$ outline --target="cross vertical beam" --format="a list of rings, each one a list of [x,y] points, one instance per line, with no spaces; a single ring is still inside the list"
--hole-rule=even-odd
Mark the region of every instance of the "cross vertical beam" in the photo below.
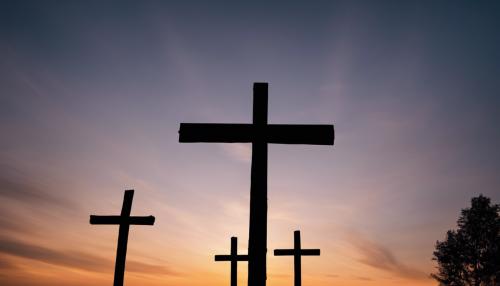
[[[295,252],[294,257],[294,286],[300,286],[301,284],[301,258],[300,253],[296,253],[301,251],[301,246],[300,231],[294,231],[294,248]]]
[[[237,252],[237,237],[231,237],[231,244],[230,255],[215,255],[215,261],[230,261],[231,263],[231,274],[230,285],[233,286],[237,286],[237,262],[240,261],[248,261],[248,255],[238,255]]]
[[[102,216],[90,215],[90,224],[94,224],[107,225],[112,224],[119,225],[119,230],[115,267],[114,282],[113,286],[123,286],[124,280],[125,265],[129,231],[130,224],[139,225],[153,225],[155,220],[154,216],[149,216],[145,217],[137,216],[132,217],[130,216],[134,192],[134,190],[126,190],[124,194],[124,198],[120,216]]]
[[[231,286],[237,286],[237,259],[231,261],[231,282],[230,280]],[[231,237],[231,247],[230,252],[232,257],[236,257],[237,255],[237,237]]]
[[[114,285],[123,285],[124,279],[125,266],[127,246],[128,243],[129,227],[130,226],[126,221],[130,216],[133,197],[133,191],[125,191],[123,203],[121,213],[121,217],[124,221],[120,223],[119,229],[117,249],[115,268]]]
[[[266,277],[267,230],[267,172],[268,148],[267,146],[266,129],[268,121],[268,83],[255,83],[253,90],[253,116],[254,136],[252,144],[252,155],[251,176],[250,199],[249,246],[248,252],[249,254],[248,273],[248,285],[265,285]]]
[[[294,231],[294,249],[278,249],[274,250],[274,256],[294,256],[294,286],[301,286],[301,256],[320,256],[320,249],[301,249],[300,231]]]

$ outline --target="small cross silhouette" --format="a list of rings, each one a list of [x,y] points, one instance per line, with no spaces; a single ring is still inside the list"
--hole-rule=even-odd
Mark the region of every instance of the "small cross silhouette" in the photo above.
[[[155,216],[130,216],[134,190],[126,190],[124,194],[124,198],[121,215],[117,216],[102,216],[90,215],[90,224],[103,224],[107,225],[112,224],[119,225],[119,231],[117,249],[116,262],[115,267],[114,286],[123,286],[125,266],[127,246],[129,230],[129,225],[153,225],[155,220]]]
[[[248,255],[238,255],[237,252],[237,237],[231,237],[231,244],[230,255],[215,255],[215,261],[230,261],[231,263],[231,278],[230,285],[233,286],[237,286],[237,262],[240,261],[248,261]]]
[[[301,256],[320,256],[320,249],[301,249],[300,231],[294,231],[294,249],[278,249],[274,250],[274,256],[294,256],[294,286],[301,286]]]

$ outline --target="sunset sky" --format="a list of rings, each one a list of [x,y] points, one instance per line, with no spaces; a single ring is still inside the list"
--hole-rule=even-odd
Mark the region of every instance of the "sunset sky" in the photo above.
[[[131,226],[125,285],[218,286],[229,285],[229,263],[214,262],[213,254],[229,254],[230,236],[239,237],[239,253],[247,253],[251,148],[249,144],[182,144],[178,142],[179,122],[251,123],[253,82],[269,82],[269,123],[335,124],[336,146],[269,145],[268,286],[293,285],[293,257],[272,257],[272,249],[293,247],[293,230],[301,230],[303,248],[321,248],[321,257],[303,257],[303,286],[429,286],[438,284],[428,277],[436,265],[431,259],[436,240],[442,240],[447,230],[455,227],[461,209],[468,206],[471,198],[481,193],[500,203],[500,1],[271,1],[107,1],[0,1],[0,286],[112,285],[118,227],[89,225],[89,214],[119,214],[125,189],[136,189],[131,215],[155,215],[155,226]],[[246,285],[247,263],[239,263],[239,285]]]

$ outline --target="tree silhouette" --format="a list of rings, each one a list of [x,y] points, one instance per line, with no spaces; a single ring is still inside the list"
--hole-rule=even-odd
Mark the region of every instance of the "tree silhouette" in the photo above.
[[[449,230],[444,241],[437,241],[436,245],[436,249],[433,253],[433,260],[438,261],[437,273],[430,275],[442,285],[457,286],[489,286],[500,285],[500,215],[499,217],[500,206],[496,204],[491,204],[490,199],[482,195],[471,199],[471,207],[463,209],[457,222],[458,230]]]

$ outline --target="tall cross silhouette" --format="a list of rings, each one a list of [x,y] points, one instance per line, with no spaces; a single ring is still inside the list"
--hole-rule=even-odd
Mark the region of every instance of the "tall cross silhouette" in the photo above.
[[[119,230],[114,279],[114,286],[122,286],[124,281],[124,275],[129,229],[129,225],[153,225],[155,220],[155,216],[130,216],[134,191],[135,190],[126,190],[124,194],[124,199],[120,216],[104,216],[90,215],[90,224],[105,225],[119,225]]]
[[[267,223],[267,171],[268,143],[287,144],[334,145],[334,130],[333,125],[300,125],[268,124],[268,83],[254,83],[253,90],[253,124],[187,123],[180,123],[179,142],[184,143],[203,142],[252,143],[252,154],[250,200],[249,246],[248,253],[249,257],[248,270],[248,286],[266,286]]]
[[[248,261],[248,255],[238,255],[237,252],[237,237],[231,237],[231,242],[230,255],[215,255],[215,261],[230,261],[231,263],[231,272],[230,285],[233,286],[237,286],[237,262],[240,261]]]
[[[301,286],[301,256],[320,256],[320,249],[301,249],[300,231],[294,231],[294,249],[278,249],[274,250],[274,256],[294,256],[294,286]]]

